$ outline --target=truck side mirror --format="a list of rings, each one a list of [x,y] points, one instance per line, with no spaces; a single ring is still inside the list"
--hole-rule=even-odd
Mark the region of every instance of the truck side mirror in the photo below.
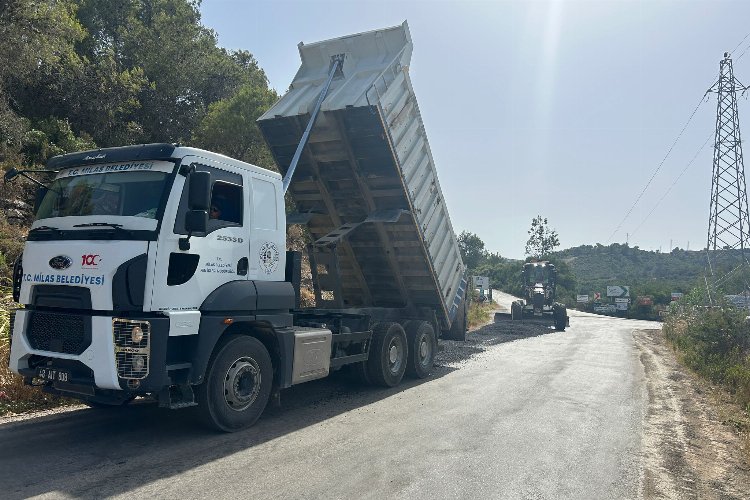
[[[188,233],[188,237],[181,237],[178,242],[179,250],[186,251],[190,249],[190,237],[194,232],[201,236],[205,236],[207,232],[208,214],[207,210],[189,210],[185,215],[185,228]]]
[[[191,211],[208,211],[210,207],[211,197],[211,173],[203,171],[193,171],[188,178],[189,183],[188,200],[188,206]]]
[[[207,210],[190,210],[186,213],[185,224],[185,228],[188,234],[196,233],[201,235],[205,235],[207,231],[208,215]]]
[[[5,172],[4,177],[4,182],[8,182],[15,178],[18,174],[18,173],[17,169],[12,167]]]

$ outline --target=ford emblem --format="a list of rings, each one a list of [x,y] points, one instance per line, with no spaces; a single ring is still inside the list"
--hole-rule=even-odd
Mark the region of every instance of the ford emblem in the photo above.
[[[72,263],[72,259],[70,257],[62,255],[58,255],[50,259],[49,264],[51,268],[58,270],[62,270],[66,269],[70,267]]]

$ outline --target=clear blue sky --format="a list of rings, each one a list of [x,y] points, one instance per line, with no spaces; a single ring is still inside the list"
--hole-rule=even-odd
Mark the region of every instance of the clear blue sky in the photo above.
[[[703,103],[653,182],[618,233],[609,238],[663,158],[707,88],[716,78],[723,52],[735,49],[735,74],[743,83],[750,84],[750,52],[738,59],[750,42],[750,2],[709,0],[657,1],[592,1],[570,0],[532,1],[267,1],[205,0],[201,8],[204,24],[217,32],[220,44],[229,49],[246,49],[253,53],[279,93],[287,88],[299,65],[296,43],[316,41],[409,22],[414,48],[410,71],[454,229],[477,233],[489,249],[508,257],[522,257],[531,219],[541,213],[559,233],[562,248],[578,245],[627,241],[646,250],[674,247],[700,249],[706,245],[713,138],[654,213],[641,223],[714,129],[716,98]],[[750,132],[750,107],[743,97],[738,108],[746,138]]]

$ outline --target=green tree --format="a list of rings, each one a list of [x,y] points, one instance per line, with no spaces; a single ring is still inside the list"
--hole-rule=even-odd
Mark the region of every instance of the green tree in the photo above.
[[[528,230],[529,238],[526,244],[525,251],[526,255],[534,258],[541,259],[549,255],[560,244],[557,232],[553,229],[549,227],[547,218],[543,218],[539,215],[532,220],[531,228]]]
[[[72,2],[61,0],[5,0],[0,3],[0,86],[0,155],[16,152],[20,148],[27,125],[22,104],[14,95],[13,90],[34,85],[39,79],[42,72],[54,73],[67,65],[74,65],[79,62],[74,45],[83,38],[85,32],[75,16],[76,11]]]
[[[475,234],[464,230],[458,237],[458,242],[463,262],[467,267],[471,271],[475,270],[487,256],[487,251],[484,242]]]
[[[85,150],[97,147],[87,135],[80,137],[75,136],[68,122],[54,118],[48,118],[33,124],[31,129],[26,132],[24,136],[22,149],[27,163],[31,165],[44,163],[50,157],[70,152]]]
[[[267,87],[266,76],[248,52],[231,53],[218,46],[216,33],[200,23],[199,1],[189,0],[81,0],[80,18],[90,35],[85,44],[86,53],[89,58],[96,58],[103,54],[110,54],[118,71],[141,69],[147,82],[140,87],[137,98],[141,105],[133,112],[132,121],[141,127],[143,142],[165,142],[188,141],[212,103],[233,96],[244,83]]]
[[[275,168],[274,162],[256,123],[257,118],[272,105],[278,97],[276,93],[264,86],[246,84],[234,95],[211,104],[207,114],[202,120],[194,134],[193,141],[197,146],[219,152],[228,156],[268,168]]]

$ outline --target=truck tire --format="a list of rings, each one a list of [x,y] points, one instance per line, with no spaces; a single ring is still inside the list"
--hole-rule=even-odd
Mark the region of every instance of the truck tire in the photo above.
[[[435,358],[436,346],[434,330],[431,324],[425,321],[409,321],[405,326],[405,330],[408,343],[408,357],[406,371],[409,376],[415,378],[425,378],[429,376],[432,370]]]
[[[362,361],[364,362],[359,362],[352,365],[351,372],[355,380],[363,385],[367,386],[372,385],[372,381],[369,374],[368,361]]]
[[[517,320],[521,320],[523,315],[522,308],[521,304],[517,301],[513,301],[511,305],[511,319],[515,321]]]
[[[449,330],[443,330],[443,338],[452,340],[465,341],[466,339],[466,333],[468,329],[468,316],[467,312],[468,304],[465,298],[459,306],[452,324]]]
[[[226,432],[233,432],[256,423],[266,406],[272,389],[273,369],[271,359],[264,345],[257,339],[244,335],[229,335],[215,349],[208,366],[205,381],[197,387],[196,395],[199,403],[199,412],[203,420],[211,427]]]
[[[567,324],[567,311],[565,306],[561,304],[555,304],[553,310],[553,314],[555,326],[555,329],[559,331],[565,331]]]
[[[403,377],[406,369],[408,356],[408,346],[406,334],[399,323],[379,323],[374,327],[368,361],[368,371],[369,377],[373,384],[388,387],[393,387],[399,384]]]

